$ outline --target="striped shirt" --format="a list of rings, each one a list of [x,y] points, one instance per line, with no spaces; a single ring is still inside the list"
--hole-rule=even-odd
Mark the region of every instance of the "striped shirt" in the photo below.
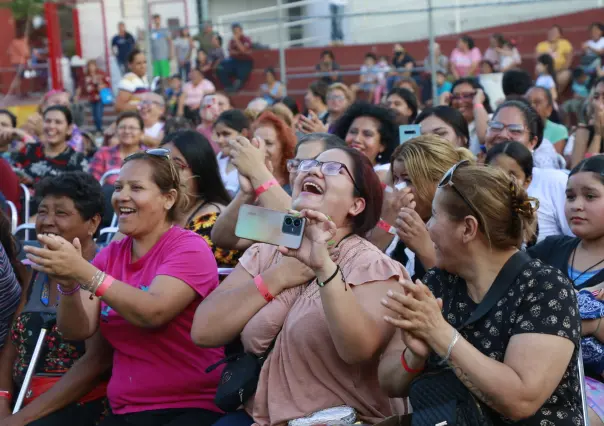
[[[21,293],[21,288],[17,280],[7,255],[3,246],[0,243],[0,349],[3,345],[13,316],[16,311],[19,304]]]

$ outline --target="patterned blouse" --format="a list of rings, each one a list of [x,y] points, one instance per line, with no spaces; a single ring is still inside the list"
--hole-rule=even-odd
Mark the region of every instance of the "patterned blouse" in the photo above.
[[[579,388],[579,375],[577,365],[578,350],[580,341],[580,320],[576,295],[569,280],[557,269],[544,264],[538,260],[533,260],[527,264],[495,307],[481,319],[460,330],[460,335],[485,355],[502,363],[508,344],[513,335],[528,333],[555,335],[571,340],[575,346],[573,355],[560,383],[553,393],[535,415],[514,424],[526,426],[572,426],[582,424],[582,405]],[[455,327],[461,326],[478,306],[468,295],[465,281],[460,277],[436,268],[428,271],[423,280],[437,298],[443,298],[443,314],[448,322]],[[496,414],[492,414],[496,424],[513,422]],[[434,354],[429,361],[427,369],[434,369],[439,360]]]
[[[89,165],[89,171],[95,179],[100,180],[104,173],[110,170],[116,169],[120,169],[123,164],[123,160],[120,154],[119,145],[111,147],[101,147],[95,154]],[[117,175],[109,177],[105,183],[112,185],[117,179]],[[141,151],[147,148],[143,145],[141,145]]]
[[[187,224],[186,229],[193,231],[202,237],[207,243],[214,254],[217,263],[219,267],[235,267],[237,264],[243,252],[235,250],[229,250],[218,247],[217,248],[211,239],[211,231],[219,215],[219,213],[214,212],[201,215],[196,217]]]
[[[82,89],[84,94],[88,97],[89,102],[100,102],[100,95],[101,85],[106,87],[110,87],[111,83],[109,78],[106,74],[99,70],[93,75],[87,73],[84,78]]]
[[[76,171],[87,171],[87,162],[83,154],[75,151],[71,147],[67,147],[64,151],[55,157],[46,157],[42,143],[38,142],[37,143],[29,144],[15,157],[15,166],[21,169],[33,180],[34,184],[37,183],[46,176],[56,176],[65,172]]]

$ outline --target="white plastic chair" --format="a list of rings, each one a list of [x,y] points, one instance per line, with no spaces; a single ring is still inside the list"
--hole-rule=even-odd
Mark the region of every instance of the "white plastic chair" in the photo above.
[[[28,187],[24,184],[20,184],[20,187],[24,194],[24,222],[27,222],[23,225],[27,225],[29,220],[31,216],[31,195]],[[22,224],[20,228],[25,230],[25,240],[29,240],[29,229],[35,229],[35,227],[25,227],[24,228]],[[18,228],[15,232],[18,232]]]
[[[582,403],[583,415],[584,419],[583,424],[585,426],[589,426],[588,409],[587,397],[586,393],[585,378],[583,363],[582,350],[581,346],[579,344],[578,361],[578,366],[580,387],[580,391]]]
[[[16,227],[14,234],[17,235],[22,231],[25,231],[24,236],[24,241],[29,241],[29,233],[30,229],[35,231],[35,223],[25,223]]]
[[[103,186],[108,178],[112,176],[118,175],[120,171],[120,169],[112,169],[110,170],[109,170],[102,175],[99,181],[100,185]]]
[[[18,211],[14,203],[6,199],[6,203],[9,208],[10,212],[11,227],[11,231],[14,235],[16,233],[18,224]]]

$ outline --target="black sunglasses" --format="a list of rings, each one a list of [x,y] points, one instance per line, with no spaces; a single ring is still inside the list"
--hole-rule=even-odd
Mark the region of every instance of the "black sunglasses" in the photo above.
[[[478,211],[473,205],[467,197],[456,187],[453,181],[454,174],[457,169],[461,166],[466,166],[471,163],[467,160],[462,160],[449,169],[445,174],[438,185],[438,188],[450,187],[454,190],[470,209],[474,214],[480,225],[482,228],[481,216]]]
[[[143,152],[137,152],[130,155],[124,159],[124,163],[147,156],[152,156],[162,158],[168,160],[170,166],[172,177],[173,182],[175,187],[179,186],[178,172],[174,162],[171,158],[170,154],[170,150],[163,148],[156,148],[152,149],[148,149]]]

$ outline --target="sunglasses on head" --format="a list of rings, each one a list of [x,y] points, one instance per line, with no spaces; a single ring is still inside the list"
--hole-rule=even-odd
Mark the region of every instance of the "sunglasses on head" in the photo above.
[[[173,161],[170,155],[170,150],[163,148],[155,148],[153,149],[148,149],[143,152],[139,152],[132,154],[125,158],[124,163],[133,160],[141,158],[145,156],[151,156],[161,158],[167,160],[169,163],[173,182],[176,187],[179,184],[177,165],[182,169],[182,165],[177,163]]]
[[[481,220],[481,216],[477,210],[470,201],[455,185],[453,181],[455,171],[460,167],[469,165],[471,163],[467,160],[462,160],[449,169],[445,174],[438,185],[438,189],[439,188],[451,187],[459,196],[475,215],[478,221],[480,226],[482,227]]]

